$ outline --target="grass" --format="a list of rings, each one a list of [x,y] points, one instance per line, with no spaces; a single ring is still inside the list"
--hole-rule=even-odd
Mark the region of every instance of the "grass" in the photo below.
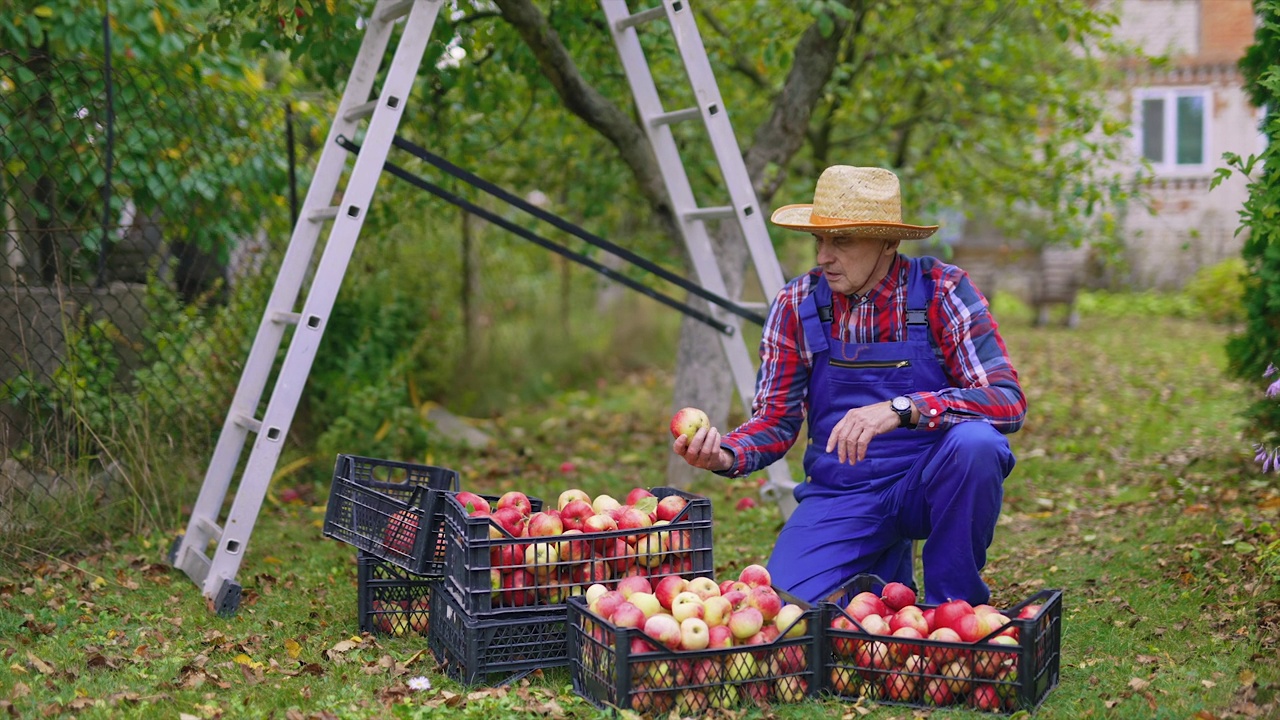
[[[1259,476],[1236,412],[1246,395],[1224,377],[1223,329],[1191,321],[1155,318],[1087,319],[1078,330],[1032,328],[1011,317],[1002,330],[1032,404],[1027,426],[1012,438],[1020,462],[1006,485],[1005,507],[986,571],[998,605],[1011,605],[1044,587],[1065,591],[1061,680],[1035,714],[1039,719],[1276,717],[1280,667],[1275,661],[1280,632],[1276,521],[1280,500],[1274,476]],[[327,480],[319,469],[299,486],[304,502],[267,501],[239,576],[245,595],[234,618],[211,615],[196,587],[163,560],[183,517],[68,557],[40,557],[0,577],[0,709],[19,717],[368,718],[609,717],[571,693],[569,672],[556,668],[505,687],[462,688],[440,675],[423,639],[358,637],[354,550],[320,534]],[[668,450],[665,429],[671,388],[665,372],[638,372],[588,392],[565,393],[538,405],[514,406],[484,428],[499,440],[490,452],[442,448],[421,461],[457,468],[468,488],[492,494],[515,488],[546,499],[573,485],[594,493],[662,483]],[[716,509],[715,556],[721,577],[767,557],[781,519],[773,506],[734,511],[737,499],[755,494],[755,479],[727,481],[707,475],[692,489],[711,498]],[[747,712],[749,718],[910,718],[920,713],[908,708],[826,700]],[[405,683],[416,675],[430,678],[433,689],[414,693]],[[975,717],[970,711],[934,710],[934,718]]]

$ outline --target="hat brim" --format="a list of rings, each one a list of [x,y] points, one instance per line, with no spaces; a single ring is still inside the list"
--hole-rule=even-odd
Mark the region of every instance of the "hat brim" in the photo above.
[[[860,222],[850,221],[836,224],[828,223],[816,224],[812,222],[812,204],[796,204],[781,207],[774,211],[771,217],[771,222],[780,227],[804,232],[831,235],[910,240],[927,238],[936,232],[940,226],[921,226],[887,222]]]

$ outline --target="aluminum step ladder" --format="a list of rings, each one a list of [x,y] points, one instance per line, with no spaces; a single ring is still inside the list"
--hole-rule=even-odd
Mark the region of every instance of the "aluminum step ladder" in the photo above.
[[[687,0],[663,0],[662,5],[635,13],[628,12],[626,0],[602,0],[602,5],[646,133],[652,145],[700,286],[709,291],[728,298],[723,277],[707,228],[708,220],[737,220],[760,284],[764,299],[772,300],[786,282],[766,228],[763,211],[759,206],[692,11]],[[697,106],[668,111],[664,108],[639,39],[638,28],[646,23],[663,20],[669,22]],[[713,147],[731,205],[698,207],[671,128],[673,123],[701,120]],[[750,409],[754,395],[754,348],[748,348],[740,332],[719,335],[743,407]],[[791,492],[795,486],[784,458],[767,467],[767,480],[761,488],[762,498],[777,503],[784,518],[788,518],[797,506]],[[740,331],[740,319],[712,307],[712,314]]]
[[[331,127],[185,532],[175,539],[168,558],[200,587],[210,609],[226,617],[238,611],[242,589],[236,577],[384,164],[386,160],[443,0],[379,0],[366,24],[365,35]],[[701,285],[724,297],[725,288],[706,228],[707,220],[738,218],[767,298],[772,298],[784,281],[687,1],[665,0],[664,6],[630,15],[625,0],[601,0],[671,197]],[[634,27],[666,15],[671,22],[700,108],[664,113]],[[701,116],[705,119],[733,205],[698,209],[668,124]],[[740,332],[721,337],[740,396],[749,408],[755,383],[753,362]],[[784,461],[771,466],[764,496],[778,500],[786,516],[794,508]],[[334,204],[350,155],[336,140],[354,137],[365,118],[369,122],[339,202]],[[330,231],[300,311],[295,310],[322,228],[328,222]],[[294,329],[262,417],[255,416],[288,328]],[[225,520],[219,520],[245,444],[251,432],[255,439]],[[388,44],[400,23],[399,42],[376,99],[370,100]],[[736,317],[725,313],[721,318],[738,329]]]

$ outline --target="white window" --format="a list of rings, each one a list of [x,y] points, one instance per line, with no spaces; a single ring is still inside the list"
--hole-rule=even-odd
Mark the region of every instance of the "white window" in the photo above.
[[[1135,95],[1135,126],[1140,156],[1149,161],[1157,174],[1190,174],[1210,172],[1209,123],[1208,109],[1211,105],[1211,92],[1207,89],[1178,89],[1150,88],[1137,91]]]

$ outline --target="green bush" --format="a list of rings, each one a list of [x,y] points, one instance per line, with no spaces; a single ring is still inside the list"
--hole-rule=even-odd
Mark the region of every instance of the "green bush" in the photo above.
[[[1188,283],[1183,292],[1201,308],[1206,318],[1219,323],[1236,323],[1244,320],[1244,278],[1247,273],[1247,268],[1242,258],[1232,257],[1213,265],[1201,268]]]

